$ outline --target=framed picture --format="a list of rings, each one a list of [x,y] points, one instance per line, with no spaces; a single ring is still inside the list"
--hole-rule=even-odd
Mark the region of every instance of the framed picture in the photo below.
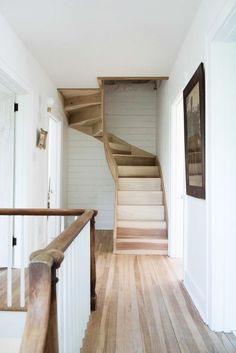
[[[41,149],[46,149],[46,143],[48,132],[44,130],[42,128],[38,131],[37,142],[37,147]]]
[[[183,91],[184,109],[184,120],[185,142],[185,152],[186,174],[186,187],[187,195],[203,199],[205,199],[205,88],[204,67],[202,62]]]

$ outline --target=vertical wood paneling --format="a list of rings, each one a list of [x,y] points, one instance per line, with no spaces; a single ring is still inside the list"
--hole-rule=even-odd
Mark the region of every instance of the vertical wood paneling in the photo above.
[[[94,138],[75,130],[69,128],[68,133],[68,207],[75,208],[89,208],[98,209],[98,215],[96,218],[96,229],[113,229],[114,205],[114,184],[106,160],[103,144]]]
[[[153,88],[153,84],[121,84],[117,85],[106,86],[105,93],[105,111],[107,130],[117,136],[125,140],[129,143],[154,154],[156,153],[156,138],[155,134],[156,124],[156,92]]]

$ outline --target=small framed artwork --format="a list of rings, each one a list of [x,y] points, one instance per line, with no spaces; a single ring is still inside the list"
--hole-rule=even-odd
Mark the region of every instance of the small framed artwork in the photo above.
[[[185,143],[185,153],[186,175],[186,190],[188,195],[198,198],[205,199],[205,87],[204,66],[202,62],[183,91],[184,109],[184,121]]]
[[[46,144],[48,132],[46,131],[41,128],[42,129],[38,130],[37,143],[37,147],[41,149],[46,149]]]

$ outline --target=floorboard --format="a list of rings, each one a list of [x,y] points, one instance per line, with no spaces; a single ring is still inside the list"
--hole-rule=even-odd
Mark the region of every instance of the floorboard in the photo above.
[[[25,294],[25,305],[23,308],[20,304],[20,269],[13,268],[12,271],[12,306],[10,307],[7,306],[7,270],[4,268],[0,268],[0,311],[27,311],[28,295],[28,269],[25,269],[25,285],[26,289]]]
[[[183,285],[181,269],[179,261],[164,256],[116,255],[112,253],[112,233],[108,231],[97,231],[96,235],[97,267],[97,284],[98,306],[97,312],[92,312],[81,353],[218,353],[236,353],[235,335],[230,334],[214,333],[204,324]]]

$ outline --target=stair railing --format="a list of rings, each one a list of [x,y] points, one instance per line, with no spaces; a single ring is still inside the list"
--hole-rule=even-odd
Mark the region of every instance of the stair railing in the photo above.
[[[79,209],[0,209],[0,216],[16,217],[35,216],[59,216],[63,218],[61,223],[64,224],[64,216],[75,216],[74,222],[44,248],[33,252],[31,256],[28,270],[29,276],[28,307],[26,321],[21,345],[20,353],[71,353],[79,350],[82,345],[82,341],[91,310],[96,310],[96,294],[95,290],[96,282],[95,249],[95,217],[98,211]],[[12,300],[12,270],[9,263],[7,270],[9,283],[7,294]],[[21,275],[20,286],[21,300],[23,300],[25,285],[25,276]],[[24,270],[25,266],[22,260]]]

